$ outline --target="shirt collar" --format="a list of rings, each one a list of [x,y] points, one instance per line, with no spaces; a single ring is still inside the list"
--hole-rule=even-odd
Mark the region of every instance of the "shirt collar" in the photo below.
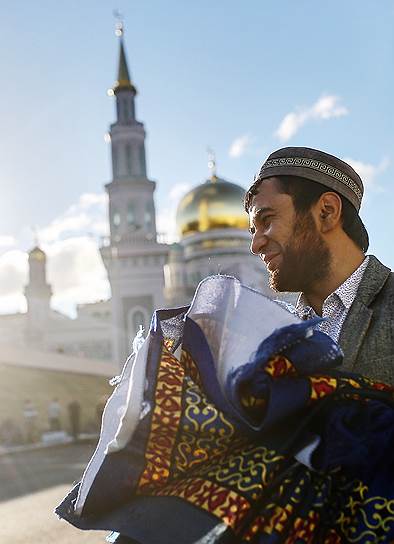
[[[369,257],[366,256],[360,266],[335,290],[335,294],[336,293],[347,310],[349,310],[355,299],[357,292],[359,286],[366,268],[368,264]]]
[[[304,320],[313,318],[317,315],[313,309],[309,304],[307,299],[304,294],[305,293],[301,293],[297,301],[295,309],[298,316],[300,318]]]
[[[369,256],[366,256],[361,264],[338,288],[326,298],[322,305],[324,305],[328,299],[335,294],[347,310],[349,310],[356,296],[356,294],[369,260]],[[316,315],[314,311],[311,307],[304,293],[301,293],[296,304],[296,312],[301,318],[305,319]]]

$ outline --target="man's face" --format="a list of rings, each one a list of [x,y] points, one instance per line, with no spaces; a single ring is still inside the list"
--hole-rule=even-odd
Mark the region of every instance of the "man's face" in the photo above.
[[[251,249],[252,253],[259,255],[266,265],[270,276],[270,285],[275,291],[308,292],[318,282],[322,281],[329,275],[331,258],[329,248],[319,233],[311,211],[301,214],[296,213],[291,196],[278,191],[278,181],[273,177],[265,180],[260,185],[258,194],[253,197],[249,213],[250,232],[252,236]]]

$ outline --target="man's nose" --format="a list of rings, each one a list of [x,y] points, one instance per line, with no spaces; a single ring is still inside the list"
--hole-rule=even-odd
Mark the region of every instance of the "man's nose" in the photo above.
[[[267,238],[265,235],[258,233],[259,234],[254,234],[251,241],[250,250],[252,254],[256,255],[260,255],[263,251],[266,246],[267,242]]]

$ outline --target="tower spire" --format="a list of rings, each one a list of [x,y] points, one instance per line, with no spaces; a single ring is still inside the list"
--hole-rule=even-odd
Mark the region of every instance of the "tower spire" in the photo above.
[[[120,43],[119,53],[118,72],[117,79],[112,89],[113,93],[116,94],[122,90],[131,91],[135,97],[137,90],[131,80],[129,73],[125,51],[123,38],[124,32],[124,28],[123,17],[118,11],[114,11],[114,15],[117,20],[115,30],[115,34],[119,37]]]
[[[108,92],[109,96],[116,95],[117,123],[121,125],[129,125],[136,122],[135,113],[135,98],[137,91],[130,78],[126,57],[124,43],[123,41],[124,29],[123,21],[119,12],[114,12],[114,14],[117,19],[115,33],[119,38],[120,42],[119,55],[118,72],[117,79],[114,85]]]

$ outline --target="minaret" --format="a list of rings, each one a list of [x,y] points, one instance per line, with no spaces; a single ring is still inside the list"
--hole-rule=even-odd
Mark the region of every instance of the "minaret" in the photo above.
[[[117,81],[109,93],[116,98],[116,121],[111,125],[109,133],[111,143],[112,165],[112,181],[105,186],[109,196],[109,210],[110,232],[109,243],[101,249],[102,258],[107,270],[112,291],[113,347],[114,360],[121,365],[130,352],[131,342],[141,324],[147,331],[152,311],[163,305],[163,269],[168,247],[157,243],[155,208],[153,196],[156,184],[147,177],[145,150],[145,132],[143,124],[136,119],[135,99],[137,90],[130,76],[125,50],[123,25],[118,23],[116,33],[119,37],[119,60]]]
[[[29,253],[28,261],[29,265],[29,282],[25,288],[25,294],[27,301],[27,320],[26,333],[28,343],[40,348],[44,348],[44,339],[50,315],[50,301],[52,294],[52,290],[46,279],[46,254],[37,245]]]

